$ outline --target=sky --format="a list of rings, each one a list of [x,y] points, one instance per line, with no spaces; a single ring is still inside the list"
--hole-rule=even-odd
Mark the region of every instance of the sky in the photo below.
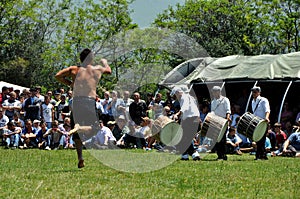
[[[133,22],[138,24],[139,28],[145,28],[149,27],[152,22],[153,22],[157,15],[158,14],[162,12],[163,10],[167,9],[169,5],[174,7],[177,3],[184,4],[185,0],[135,0],[129,8],[133,9],[133,13],[131,15]]]

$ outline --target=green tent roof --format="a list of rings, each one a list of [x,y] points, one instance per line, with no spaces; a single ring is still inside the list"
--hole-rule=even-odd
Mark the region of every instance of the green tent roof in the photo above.
[[[249,79],[260,80],[264,79],[267,80],[289,78],[296,79],[300,79],[300,52],[293,53],[276,55],[265,55],[249,56],[235,55],[219,58],[206,57],[204,58],[198,58],[190,60],[181,64],[168,73],[161,83],[161,85],[182,84],[188,84],[196,82],[205,82],[221,80],[245,80]]]

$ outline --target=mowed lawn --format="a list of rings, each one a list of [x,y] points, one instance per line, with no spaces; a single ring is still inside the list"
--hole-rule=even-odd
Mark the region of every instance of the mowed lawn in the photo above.
[[[117,198],[124,199],[131,198],[154,199],[175,198],[272,198],[300,198],[300,158],[283,158],[279,157],[271,158],[267,161],[254,161],[254,157],[247,154],[240,156],[229,156],[228,161],[214,161],[216,154],[210,154],[201,161],[183,161],[177,160],[170,165],[162,169],[145,173],[128,173],[114,170],[104,165],[90,154],[88,150],[84,151],[85,161],[86,167],[82,169],[77,169],[76,151],[72,150],[44,151],[35,149],[25,150],[7,150],[0,148],[0,154],[1,160],[0,165],[1,173],[0,198],[102,198]]]

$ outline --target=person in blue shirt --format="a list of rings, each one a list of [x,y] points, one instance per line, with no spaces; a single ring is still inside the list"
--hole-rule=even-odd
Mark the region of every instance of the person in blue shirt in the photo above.
[[[300,153],[296,152],[299,151],[300,151],[300,132],[294,132],[296,133],[292,133],[287,140],[286,140],[281,148],[272,153],[272,156],[282,156],[295,157],[300,157]]]

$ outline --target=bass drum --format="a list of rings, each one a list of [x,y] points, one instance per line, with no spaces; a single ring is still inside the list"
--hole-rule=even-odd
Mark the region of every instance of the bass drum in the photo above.
[[[262,139],[262,138],[266,132],[268,125],[267,121],[249,112],[245,112],[241,117],[237,125],[237,132],[244,135],[249,138],[256,142]]]
[[[183,134],[183,131],[181,126],[176,122],[169,118],[165,116],[160,116],[153,122],[152,127],[152,134],[156,140],[160,141],[164,144],[168,146],[174,146],[178,144],[182,138]]]

